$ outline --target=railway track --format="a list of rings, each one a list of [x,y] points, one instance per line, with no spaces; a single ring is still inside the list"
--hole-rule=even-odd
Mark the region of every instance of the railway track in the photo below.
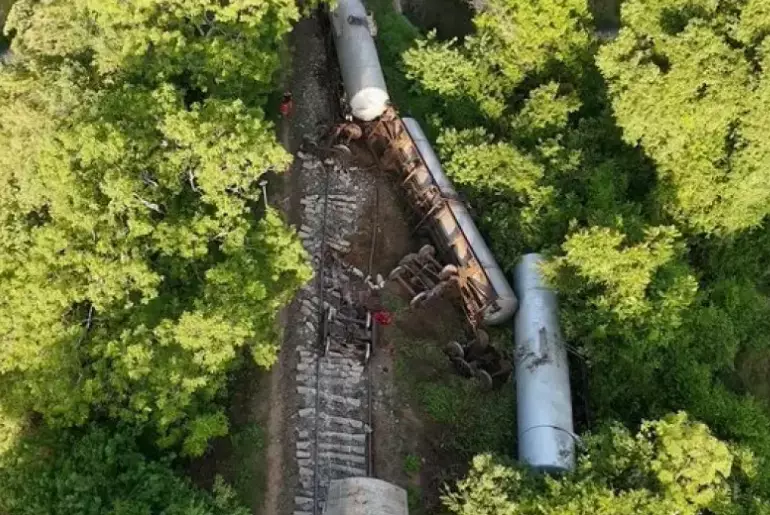
[[[298,408],[296,427],[296,461],[298,476],[294,500],[294,515],[317,515],[322,513],[329,483],[333,479],[367,476],[370,472],[370,387],[366,364],[372,349],[372,319],[364,306],[368,289],[363,271],[347,263],[345,256],[351,251],[350,239],[360,230],[367,193],[359,171],[345,166],[324,152],[300,153],[304,186],[300,237],[311,256],[316,278],[300,292],[297,332],[302,336],[297,346],[296,385]]]

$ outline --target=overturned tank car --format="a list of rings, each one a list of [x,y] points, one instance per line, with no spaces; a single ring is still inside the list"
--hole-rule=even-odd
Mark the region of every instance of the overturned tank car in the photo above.
[[[456,267],[453,280],[460,288],[466,313],[474,328],[481,323],[492,325],[501,324],[510,319],[516,309],[516,298],[503,273],[441,166],[430,144],[416,120],[409,118],[400,119],[389,103],[389,96],[372,35],[371,24],[365,8],[360,0],[338,0],[337,6],[331,13],[333,35],[345,91],[352,115],[363,130],[363,136],[383,168],[400,174],[403,186],[410,202],[421,218],[420,225],[427,225],[431,230],[434,241],[448,260]],[[449,272],[445,271],[444,276],[435,278],[441,283]],[[444,288],[440,285],[434,292],[441,292]],[[356,131],[348,130],[343,132],[353,135]]]
[[[382,168],[397,174],[410,203],[420,218],[419,226],[427,226],[442,253],[454,266],[454,280],[459,287],[467,316],[474,328],[481,324],[498,325],[508,321],[516,310],[517,304],[516,296],[462,201],[443,170],[436,155],[417,121],[411,118],[400,118],[389,108],[378,120],[367,125],[364,132],[371,150],[377,157]]]
[[[515,347],[514,356],[517,394],[518,446],[520,460],[537,470],[550,473],[566,472],[574,467],[576,437],[573,432],[572,405],[567,352],[560,329],[556,293],[544,283],[540,270],[543,259],[539,254],[528,254],[521,257],[514,270],[514,283],[520,304],[515,320]]]

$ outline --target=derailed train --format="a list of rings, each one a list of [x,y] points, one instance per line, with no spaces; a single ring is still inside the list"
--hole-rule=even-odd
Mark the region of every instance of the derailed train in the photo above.
[[[545,287],[540,277],[538,255],[524,256],[514,272],[519,298],[514,292],[449,179],[445,174],[429,142],[416,120],[399,116],[390,104],[387,88],[372,35],[367,11],[360,0],[338,0],[337,7],[330,13],[332,30],[346,97],[352,115],[382,169],[398,174],[408,199],[432,234],[434,241],[453,263],[453,272],[461,293],[466,315],[473,326],[504,324],[519,310],[516,319],[516,349],[514,353],[517,386],[519,451],[520,459],[538,470],[553,472],[566,471],[574,466],[575,439],[573,434],[571,399],[567,358],[558,325],[555,295]]]
[[[403,184],[411,202],[434,233],[434,239],[447,255],[453,256],[457,270],[457,277],[467,314],[472,324],[499,325],[510,319],[516,310],[518,300],[464,205],[443,170],[425,135],[416,120],[409,118],[400,119],[389,104],[389,95],[367,19],[367,12],[360,0],[342,0],[331,14],[331,24],[346,95],[353,116],[362,123],[364,136],[383,168],[403,175]]]

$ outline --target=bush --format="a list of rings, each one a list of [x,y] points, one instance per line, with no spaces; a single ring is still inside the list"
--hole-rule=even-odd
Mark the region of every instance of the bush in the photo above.
[[[0,467],[0,511],[17,515],[59,515],[63,514],[116,515],[160,513],[170,515],[248,515],[248,511],[235,503],[233,492],[221,480],[217,481],[213,496],[195,489],[188,481],[177,476],[166,461],[151,460],[142,453],[137,443],[139,435],[133,431],[119,428],[115,430],[90,424],[81,431],[66,431],[55,434],[42,434],[30,439],[5,456]]]

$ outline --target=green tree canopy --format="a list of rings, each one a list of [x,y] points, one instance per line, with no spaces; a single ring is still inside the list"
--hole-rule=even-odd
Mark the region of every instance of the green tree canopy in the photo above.
[[[768,113],[767,72],[770,68],[770,12],[767,2],[750,0],[625,0],[619,38],[605,44],[593,38],[586,4],[567,0],[534,3],[527,0],[490,0],[475,18],[476,31],[461,43],[428,37],[403,54],[404,73],[414,82],[413,91],[437,106],[435,116],[429,116],[443,166],[474,209],[472,213],[503,268],[511,268],[522,253],[536,251],[552,256],[547,272],[560,293],[561,321],[566,338],[582,355],[588,368],[587,401],[590,421],[619,420],[628,425],[683,408],[708,424],[719,437],[750,446],[757,457],[760,483],[770,487],[770,438],[767,434],[769,387],[764,370],[770,344],[768,212],[767,142],[762,133]]]
[[[37,411],[52,426],[82,425],[94,414],[152,427],[163,446],[183,441],[185,453],[201,454],[209,437],[226,432],[226,417],[211,401],[223,390],[226,374],[246,347],[260,367],[273,364],[280,339],[275,322],[276,313],[309,276],[302,247],[274,212],[260,207],[259,177],[269,169],[282,170],[289,162],[262,110],[277,68],[279,47],[297,14],[293,1],[249,0],[232,3],[185,0],[123,2],[118,0],[18,1],[9,17],[7,30],[13,33],[14,64],[0,70],[0,130],[5,144],[0,149],[0,272],[4,293],[0,301],[0,408],[11,415]]]
[[[476,456],[468,475],[443,497],[445,505],[455,515],[565,515],[603,515],[640,514],[659,515],[663,513],[708,514],[766,513],[770,505],[754,498],[750,486],[754,471],[751,453],[732,448],[712,435],[704,424],[691,421],[683,412],[652,422],[645,422],[638,433],[633,436],[625,427],[610,425],[583,439],[584,452],[575,471],[563,477],[535,477],[529,471],[505,465],[488,455]]]
[[[197,491],[189,482],[176,476],[166,462],[148,459],[136,444],[139,434],[125,429],[112,431],[90,425],[82,430],[58,432],[54,435],[42,434],[5,456],[3,461],[10,466],[0,468],[0,511],[21,515],[53,515],[78,513],[96,515],[129,515],[152,514],[177,515],[247,515],[248,510],[237,506],[234,499],[234,493],[219,480],[215,484],[213,496]]]
[[[527,0],[490,0],[474,20],[476,31],[460,44],[455,41],[442,42],[430,35],[402,55],[406,75],[415,82],[414,93],[442,99],[442,109],[428,120],[439,134],[437,141],[443,166],[476,206],[479,224],[504,267],[512,267],[521,252],[549,250],[560,245],[573,222],[630,228],[642,233],[646,179],[652,175],[648,163],[640,153],[623,142],[612,120],[601,77],[592,62],[596,46],[590,27],[590,15],[585,1],[559,0],[533,3]]]
[[[767,58],[770,40],[765,41],[770,23],[770,12],[765,1],[661,0],[649,1],[627,0],[622,7],[623,27],[618,38],[600,51],[598,63],[608,83],[615,114],[627,142],[640,145],[657,165],[657,198],[666,211],[684,226],[698,232],[727,233],[759,225],[770,210],[770,144],[765,136],[770,100],[770,78]]]

